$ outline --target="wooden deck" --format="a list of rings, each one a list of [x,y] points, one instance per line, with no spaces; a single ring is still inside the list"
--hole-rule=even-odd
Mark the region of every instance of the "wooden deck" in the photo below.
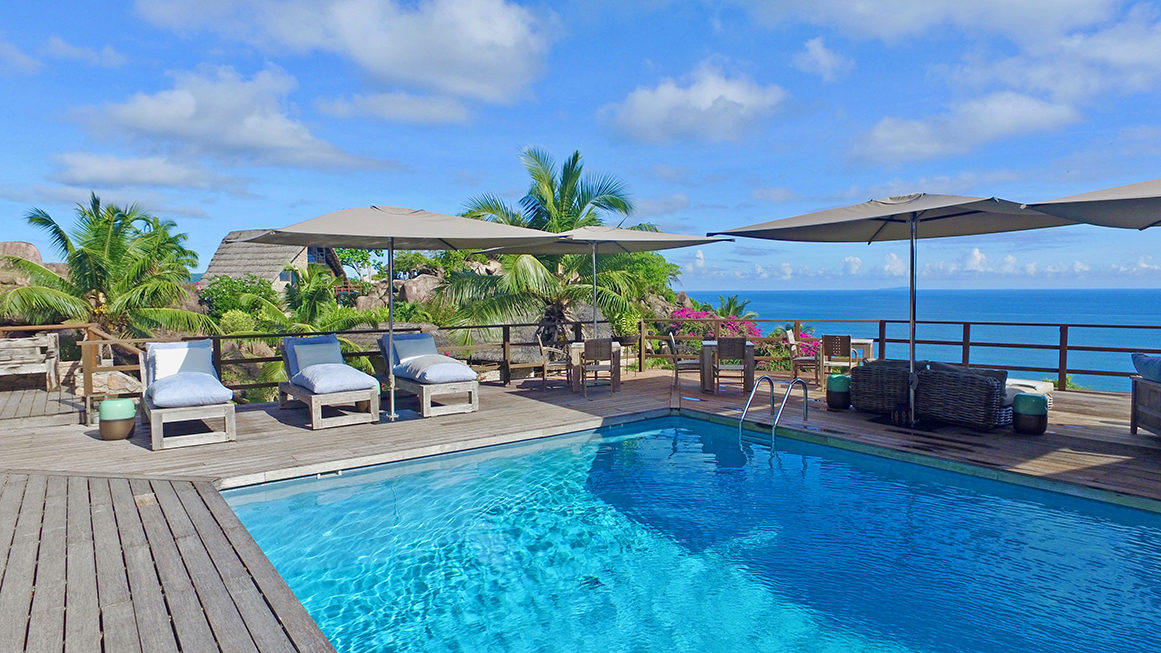
[[[0,651],[76,651],[144,653],[175,651],[334,651],[327,640],[211,483],[204,480],[133,479],[36,474],[0,473],[0,634]]]
[[[0,431],[9,428],[28,428],[36,426],[45,426],[79,424],[80,420],[80,411],[83,406],[83,398],[71,394],[68,390],[62,389],[47,391],[41,388],[30,388],[26,389],[6,390],[0,391]],[[20,420],[13,423],[9,420]]]

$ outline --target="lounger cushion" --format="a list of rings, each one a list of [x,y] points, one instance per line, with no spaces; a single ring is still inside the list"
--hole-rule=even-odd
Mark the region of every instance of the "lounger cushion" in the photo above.
[[[346,364],[322,363],[308,366],[290,379],[292,384],[310,391],[316,394],[326,394],[378,388],[379,384],[377,379]]]
[[[395,354],[393,362],[397,365],[417,356],[434,355],[439,354],[432,335],[424,333],[407,333],[405,334],[395,334],[394,339]],[[387,335],[381,336],[385,344],[387,341]]]
[[[176,374],[197,372],[217,376],[212,361],[212,344],[209,339],[185,342],[146,343],[146,364],[147,384]]]
[[[216,376],[200,372],[180,372],[160,379],[148,387],[147,393],[153,405],[160,408],[170,408],[215,405],[230,402],[233,398],[233,392],[224,386]]]
[[[1147,380],[1161,383],[1161,357],[1157,356],[1151,356],[1140,353],[1132,353],[1132,359],[1134,366],[1141,377]]]
[[[338,341],[310,344],[300,344],[296,343],[293,347],[299,372],[317,364],[343,364],[344,360]]]
[[[973,374],[993,378],[1000,382],[1001,387],[1005,387],[1007,380],[1007,371],[981,368],[966,367],[961,365],[950,364],[937,362],[930,362],[929,369],[936,371],[944,371],[958,373]]]
[[[411,357],[393,368],[393,373],[397,376],[413,380],[426,385],[472,381],[477,379],[477,373],[469,367],[456,359],[436,354]]]
[[[333,334],[325,334],[327,335],[309,336],[301,336],[285,337],[283,341],[283,347],[285,359],[285,366],[288,376],[292,377],[301,370],[298,364],[295,352],[295,345],[305,345],[323,343],[338,343],[337,337]]]

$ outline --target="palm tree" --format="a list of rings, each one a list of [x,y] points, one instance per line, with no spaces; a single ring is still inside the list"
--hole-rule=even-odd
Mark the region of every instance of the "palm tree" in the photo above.
[[[464,272],[447,275],[443,288],[449,299],[460,307],[460,322],[499,323],[521,320],[534,320],[547,323],[566,321],[573,306],[591,301],[592,293],[591,261],[588,256],[540,256],[520,255],[500,257],[504,268],[499,275],[481,275]],[[521,200],[519,210],[509,206],[495,195],[487,194],[468,199],[463,216],[557,233],[581,227],[603,225],[605,215],[618,214],[623,218],[632,214],[634,208],[624,182],[610,175],[595,177],[584,175],[580,152],[576,151],[559,168],[549,153],[537,148],[526,148],[520,157],[531,178],[529,190]],[[656,279],[641,273],[642,255],[612,255],[599,258],[597,304],[606,316],[622,315],[634,311],[633,303],[656,285]],[[678,272],[662,260],[664,284]],[[541,334],[543,339],[554,339],[557,335],[555,327],[546,327]],[[658,256],[647,260],[655,265]]]
[[[725,317],[734,317],[745,320],[757,319],[759,317],[757,313],[753,311],[747,311],[746,308],[751,302],[751,300],[740,301],[739,295],[732,295],[728,297],[719,296],[719,306],[714,310],[718,316]]]
[[[0,314],[35,324],[57,323],[66,321],[91,322],[114,334],[149,337],[158,329],[191,333],[211,333],[217,331],[214,323],[205,315],[172,307],[186,292],[184,287],[190,280],[190,269],[198,264],[197,254],[184,246],[188,235],[175,233],[176,224],[147,214],[134,204],[126,208],[104,204],[92,193],[88,206],[77,204],[75,225],[69,233],[42,209],[32,209],[26,216],[27,223],[46,231],[54,247],[64,256],[69,268],[66,277],[30,260],[12,256],[4,257],[0,263],[26,276],[32,282],[29,286],[13,289],[0,296]]]

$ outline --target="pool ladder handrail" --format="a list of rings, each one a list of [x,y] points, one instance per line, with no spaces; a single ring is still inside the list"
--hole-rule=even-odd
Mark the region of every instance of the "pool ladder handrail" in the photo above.
[[[776,449],[776,428],[785,407],[787,401],[795,385],[801,384],[803,388],[803,422],[808,422],[809,392],[807,383],[802,378],[795,378],[789,382],[786,392],[778,409],[771,428],[772,450]],[[763,380],[767,381],[770,385],[771,413],[774,413],[775,385],[774,379],[766,374],[757,379],[746,403],[738,423],[739,442],[742,438],[744,421],[755,395]]]

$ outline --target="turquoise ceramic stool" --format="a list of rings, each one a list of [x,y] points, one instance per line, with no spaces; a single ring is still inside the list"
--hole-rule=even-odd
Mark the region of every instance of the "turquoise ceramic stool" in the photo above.
[[[849,375],[843,374],[833,374],[828,376],[827,381],[827,391],[826,395],[828,408],[834,410],[847,410],[850,406],[850,389],[851,379]]]
[[[1025,434],[1036,435],[1042,434],[1046,431],[1048,422],[1048,414],[1047,399],[1044,395],[1029,393],[1016,394],[1013,400],[1013,427],[1016,432]]]
[[[99,430],[102,440],[122,440],[131,436],[135,430],[137,409],[134,400],[125,398],[102,400],[99,409]]]

